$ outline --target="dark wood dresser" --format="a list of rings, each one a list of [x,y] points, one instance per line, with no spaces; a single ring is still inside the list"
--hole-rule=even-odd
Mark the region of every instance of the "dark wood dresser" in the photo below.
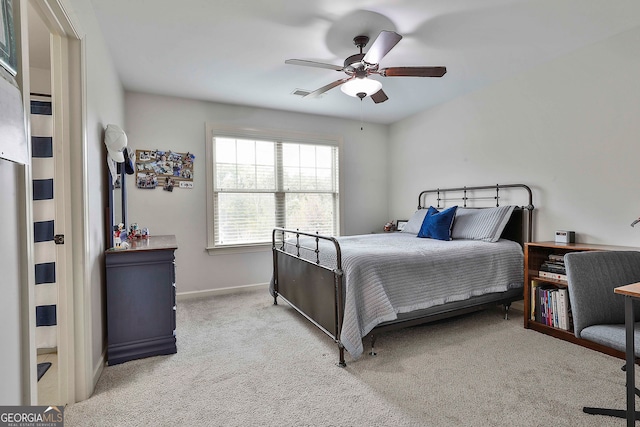
[[[130,241],[130,247],[126,249],[110,249],[105,252],[107,309],[107,363],[112,365],[150,356],[172,354],[177,352],[176,341],[176,300],[174,251],[178,248],[176,238],[172,235],[159,235],[146,239]]]

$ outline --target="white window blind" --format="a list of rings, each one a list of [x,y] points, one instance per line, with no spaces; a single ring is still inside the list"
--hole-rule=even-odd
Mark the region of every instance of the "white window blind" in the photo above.
[[[339,208],[338,146],[333,145],[263,140],[222,136],[213,136],[213,247],[220,247],[270,243],[273,227],[282,227],[333,235],[338,234]]]

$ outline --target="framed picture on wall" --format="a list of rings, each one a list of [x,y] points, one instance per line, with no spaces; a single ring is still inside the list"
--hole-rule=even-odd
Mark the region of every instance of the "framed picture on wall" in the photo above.
[[[0,65],[10,73],[11,75],[16,76],[17,72],[17,60],[13,21],[12,0],[0,0]]]

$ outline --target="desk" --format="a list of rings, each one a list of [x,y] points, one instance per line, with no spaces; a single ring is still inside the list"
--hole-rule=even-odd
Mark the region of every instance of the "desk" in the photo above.
[[[636,283],[615,288],[613,292],[625,296],[625,318],[626,340],[626,385],[627,391],[626,395],[627,401],[627,426],[635,426],[635,419],[636,415],[635,408],[635,357],[634,334],[634,320],[633,299],[640,299],[640,283]]]

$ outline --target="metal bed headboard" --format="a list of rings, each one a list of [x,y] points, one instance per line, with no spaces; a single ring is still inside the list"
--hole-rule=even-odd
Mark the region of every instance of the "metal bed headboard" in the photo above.
[[[534,208],[533,201],[532,192],[529,186],[522,184],[498,184],[487,186],[481,186],[449,188],[438,188],[431,190],[425,190],[420,193],[418,197],[418,209],[422,209],[430,205],[426,203],[429,196],[435,195],[436,208],[440,208],[448,202],[461,202],[461,207],[468,207],[467,202],[480,201],[488,205],[487,201],[495,201],[495,206],[500,206],[501,190],[514,188],[526,191],[528,197],[528,201],[526,205],[518,206],[522,209],[527,211],[527,232],[526,241],[531,241],[532,235],[533,212]],[[472,194],[476,191],[481,191],[480,195]],[[491,194],[495,191],[495,195]]]

